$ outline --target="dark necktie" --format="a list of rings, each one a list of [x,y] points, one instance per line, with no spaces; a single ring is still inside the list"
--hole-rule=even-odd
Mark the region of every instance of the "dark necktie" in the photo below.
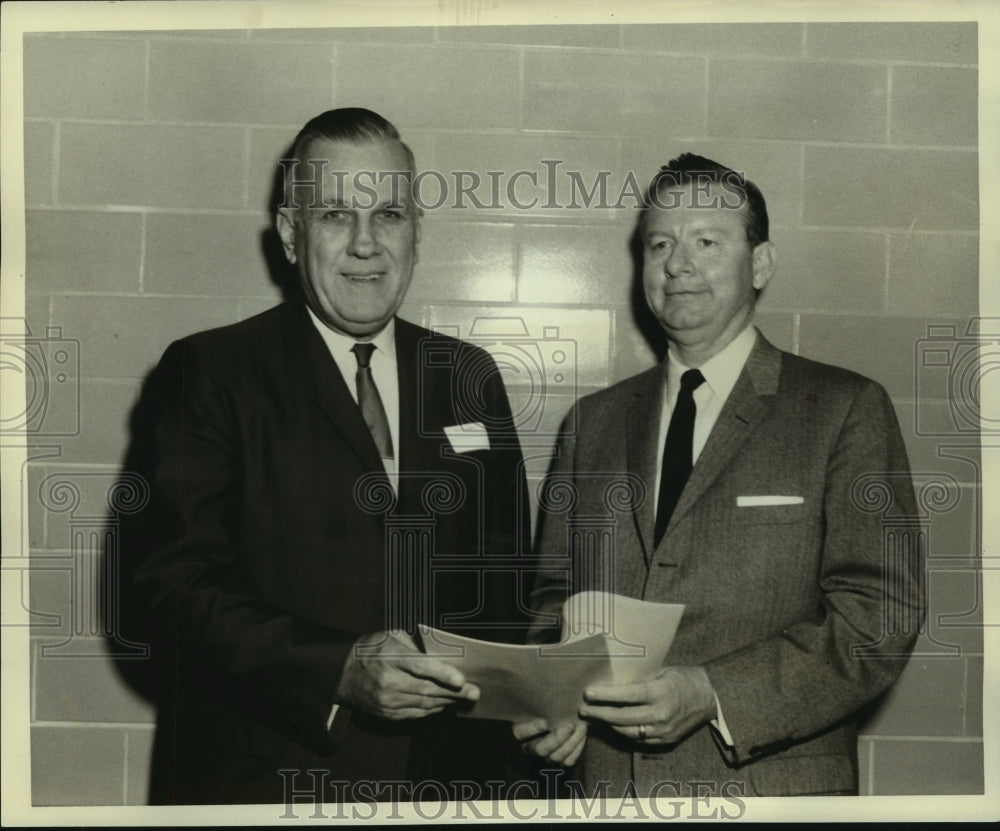
[[[359,365],[356,374],[356,383],[358,402],[364,420],[373,438],[382,458],[394,458],[392,441],[387,418],[380,395],[372,377],[370,365],[371,357],[375,347],[373,343],[356,343],[352,349]]]
[[[704,377],[698,369],[684,371],[681,377],[680,388],[668,429],[665,441],[655,524],[654,545],[659,545],[692,468],[692,454],[693,434],[696,411],[693,393],[704,381]]]

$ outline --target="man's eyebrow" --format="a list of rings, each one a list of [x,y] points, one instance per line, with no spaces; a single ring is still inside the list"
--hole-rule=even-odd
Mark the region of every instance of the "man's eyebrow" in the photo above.
[[[695,223],[690,230],[696,233],[726,233],[728,228],[715,224],[702,225]],[[644,238],[649,239],[656,237],[673,237],[677,235],[674,232],[660,229],[651,229],[644,232]]]
[[[344,210],[367,209],[377,210],[388,209],[409,210],[409,205],[406,200],[392,199],[372,199],[370,194],[359,194],[352,197],[330,196],[322,199],[309,207],[318,210],[340,209]]]

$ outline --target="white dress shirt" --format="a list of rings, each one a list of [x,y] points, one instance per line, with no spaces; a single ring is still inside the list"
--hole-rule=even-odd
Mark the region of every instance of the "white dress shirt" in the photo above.
[[[372,378],[378,390],[387,418],[393,447],[394,459],[382,459],[393,488],[397,490],[397,475],[399,455],[399,384],[395,345],[395,323],[394,318],[369,341],[375,345],[370,364]],[[357,402],[356,374],[358,367],[357,359],[352,350],[358,339],[335,331],[324,324],[312,310],[308,309],[309,314],[339,369],[353,398]]]
[[[693,392],[696,409],[692,450],[692,466],[696,463],[717,420],[723,406],[730,394],[756,342],[756,329],[749,324],[721,351],[698,368],[706,381]],[[656,476],[654,482],[654,505],[658,502],[660,480],[665,441],[670,421],[680,388],[680,376],[690,368],[680,362],[673,350],[668,349],[667,384],[665,385],[657,448]]]
[[[706,380],[693,392],[696,408],[692,449],[692,467],[703,449],[723,407],[734,387],[757,340],[756,329],[749,324],[721,351],[698,368]],[[673,350],[669,348],[667,363],[667,383],[664,389],[664,397],[660,421],[654,493],[654,505],[658,504],[660,480],[666,435],[680,388],[680,376],[690,368],[680,362]],[[717,717],[711,722],[727,745],[733,746],[732,736],[727,726],[717,696],[716,698]]]

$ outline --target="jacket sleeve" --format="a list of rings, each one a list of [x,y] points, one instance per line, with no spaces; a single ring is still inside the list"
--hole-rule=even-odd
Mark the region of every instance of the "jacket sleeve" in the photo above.
[[[915,523],[916,508],[905,450],[891,402],[880,386],[868,381],[854,397],[827,463],[823,506],[824,524],[818,579],[821,602],[814,617],[796,623],[763,640],[708,662],[706,667],[734,741],[733,761],[740,762],[790,746],[841,721],[887,688],[900,673],[913,646],[922,615],[921,548]]]
[[[204,345],[190,339],[173,343],[147,383],[133,418],[134,438],[126,466],[146,478],[150,491],[150,505],[122,529],[125,559],[137,598],[133,604],[145,609],[145,630],[161,670],[160,683],[176,685],[184,694],[244,713],[319,753],[331,750],[327,725],[342,667],[358,634],[326,628],[262,601],[251,585],[241,564],[237,528],[241,472],[232,398],[227,396],[202,352]]]

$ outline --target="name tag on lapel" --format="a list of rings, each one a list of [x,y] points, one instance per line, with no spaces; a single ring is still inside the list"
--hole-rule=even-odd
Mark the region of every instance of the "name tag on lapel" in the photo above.
[[[804,500],[802,496],[770,495],[748,495],[746,496],[737,496],[736,501],[737,507],[748,507],[769,506],[792,505],[803,504]]]
[[[465,453],[480,450],[486,450],[490,449],[489,435],[484,425],[478,422],[444,427],[444,431],[449,441],[451,448],[457,453]]]

